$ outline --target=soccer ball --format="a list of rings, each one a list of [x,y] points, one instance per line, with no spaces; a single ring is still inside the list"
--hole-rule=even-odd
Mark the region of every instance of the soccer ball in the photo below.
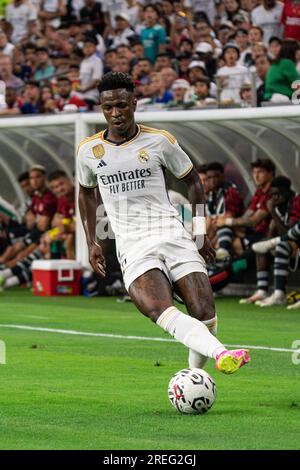
[[[194,368],[189,368],[178,371],[170,380],[168,388],[168,396],[171,403],[179,412],[190,414],[205,414],[212,406],[216,397],[216,384],[210,375],[202,369]]]

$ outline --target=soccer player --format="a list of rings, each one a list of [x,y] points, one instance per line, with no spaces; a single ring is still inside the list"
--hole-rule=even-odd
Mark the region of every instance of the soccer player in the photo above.
[[[107,129],[82,141],[78,149],[79,208],[86,236],[91,266],[98,275],[105,277],[105,261],[102,250],[95,240],[97,193],[98,186],[106,212],[116,237],[117,252],[126,287],[136,307],[146,316],[190,349],[189,362],[190,367],[202,367],[207,357],[215,358],[217,369],[225,373],[233,373],[250,360],[248,351],[244,349],[229,351],[215,338],[217,322],[212,292],[208,279],[204,260],[212,256],[212,250],[204,230],[205,203],[203,190],[198,174],[186,153],[179,146],[174,136],[166,131],[135,124],[134,115],[136,100],[134,94],[134,83],[128,75],[120,72],[112,72],[105,75],[98,86],[102,110],[108,125]],[[178,214],[168,200],[163,171],[166,167],[177,177],[188,184],[188,197],[193,209],[194,235],[202,235],[204,242],[199,254],[196,244],[178,219]],[[173,305],[172,284],[184,302],[190,315],[185,315]]]

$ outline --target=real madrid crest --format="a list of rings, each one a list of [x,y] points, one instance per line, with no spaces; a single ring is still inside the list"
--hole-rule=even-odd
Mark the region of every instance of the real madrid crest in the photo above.
[[[100,145],[97,145],[92,148],[93,154],[95,158],[100,160],[104,155],[105,154],[105,150],[103,145],[102,144],[98,144]]]
[[[139,159],[141,163],[145,163],[149,160],[149,156],[147,152],[145,152],[147,151],[143,149],[139,151],[138,159]]]

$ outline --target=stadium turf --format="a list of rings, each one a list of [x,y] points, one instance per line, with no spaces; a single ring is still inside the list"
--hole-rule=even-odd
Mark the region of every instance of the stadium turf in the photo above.
[[[217,399],[212,409],[204,416],[181,415],[168,403],[167,386],[172,375],[187,364],[187,350],[178,343],[108,337],[94,337],[7,328],[2,325],[17,325],[127,336],[156,337],[171,339],[168,335],[137,312],[131,303],[117,303],[115,298],[36,298],[26,290],[18,289],[0,294],[0,339],[6,342],[7,363],[0,366],[0,420],[1,424],[0,449],[164,449],[299,449],[300,395],[300,365],[292,364],[292,352],[279,352],[268,350],[252,350],[252,363],[232,376],[225,376],[216,371],[212,360],[207,369],[217,382]],[[239,306],[235,299],[217,299],[219,321],[219,338],[227,344],[255,345],[290,349],[294,340],[300,340],[300,312],[281,308],[263,309],[251,306]]]

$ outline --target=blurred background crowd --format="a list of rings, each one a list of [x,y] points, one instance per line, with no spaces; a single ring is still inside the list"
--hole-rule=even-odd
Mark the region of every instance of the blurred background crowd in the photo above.
[[[188,109],[226,106],[245,107],[298,102],[297,88],[300,82],[300,0],[168,0],[155,1],[143,0],[2,0],[0,28],[0,109],[1,115],[98,111],[97,83],[106,71],[120,71],[129,73],[135,81],[139,109],[183,108]]]

